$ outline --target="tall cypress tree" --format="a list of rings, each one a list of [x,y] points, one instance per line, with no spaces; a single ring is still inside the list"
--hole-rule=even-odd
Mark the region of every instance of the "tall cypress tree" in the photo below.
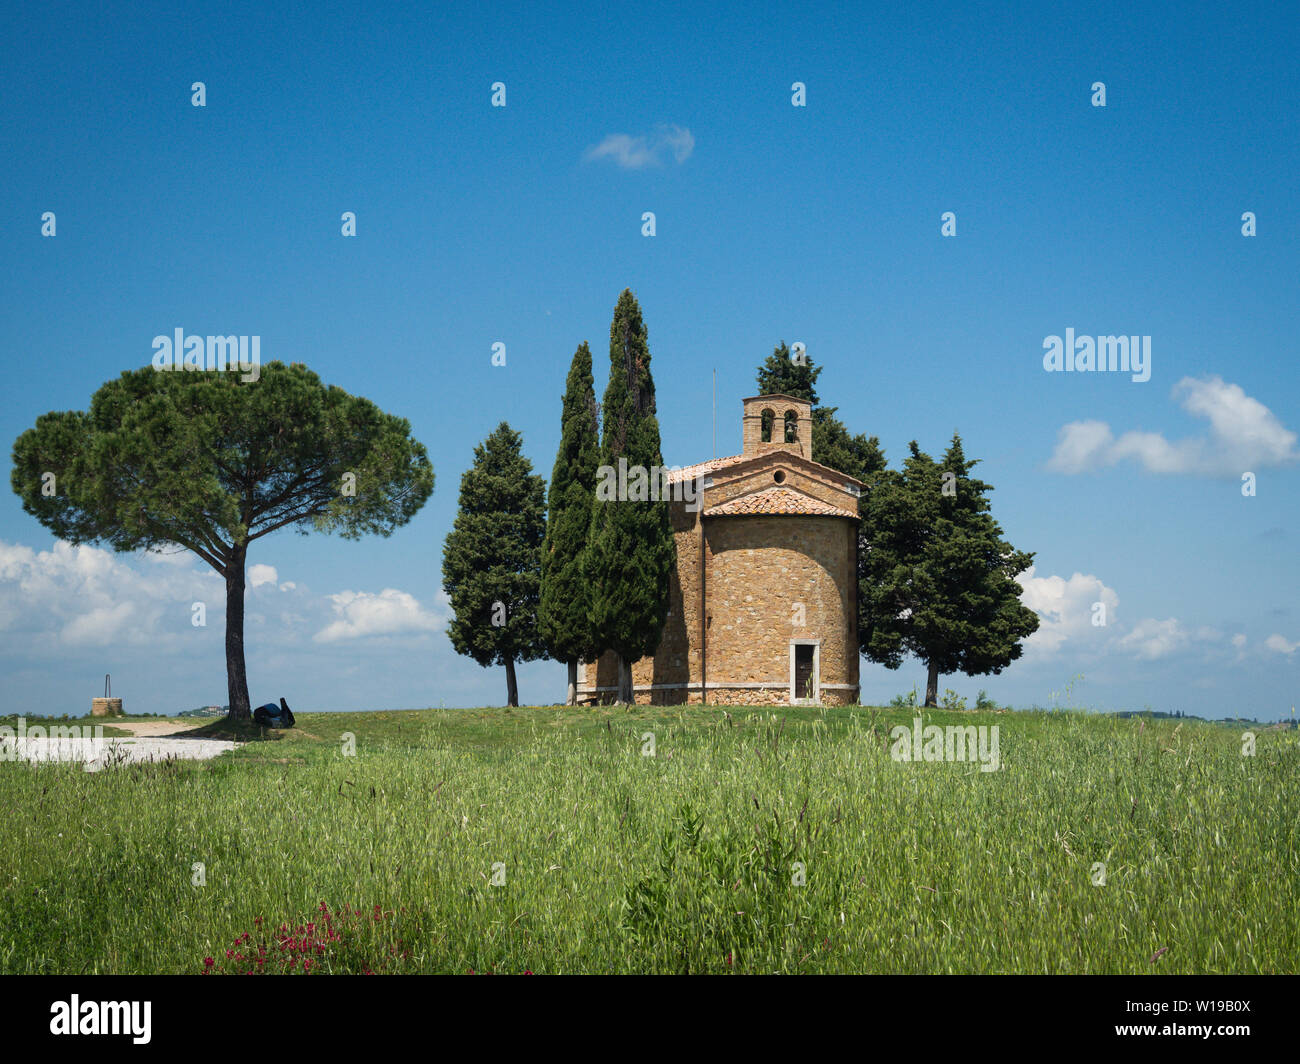
[[[996,674],[1022,655],[1021,641],[1038,629],[1038,616],[1020,602],[1021,587],[1014,578],[1030,566],[1034,555],[1011,547],[991,513],[987,495],[992,486],[969,475],[977,460],[966,460],[959,435],[955,433],[941,462],[936,462],[913,442],[902,472],[885,475],[873,495],[871,537],[863,558],[865,607],[860,618],[859,634],[862,652],[876,662],[896,669],[907,652],[927,663],[926,706],[936,706],[939,675],[959,671],[969,675]]]
[[[591,593],[589,613],[597,649],[614,651],[619,660],[618,701],[634,702],[630,663],[657,650],[669,607],[669,582],[676,558],[667,499],[652,499],[648,487],[663,464],[647,335],[638,303],[630,289],[623,290],[615,309],[610,335],[610,377],[601,410],[602,434],[600,477],[617,476],[622,458],[626,464],[626,489],[612,499],[604,499],[598,485],[588,545],[583,566]]]
[[[578,662],[591,659],[595,653],[589,616],[590,591],[581,566],[591,522],[600,447],[591,355],[587,342],[581,343],[573,358],[563,399],[560,443],[549,487],[547,525],[541,558],[541,587],[538,611],[539,634],[551,657],[568,665],[567,705],[575,705]]]
[[[506,667],[508,706],[519,705],[515,662],[540,659],[545,653],[537,628],[541,546],[545,531],[545,485],[521,452],[522,437],[504,422],[474,451],[474,463],[461,478],[458,514],[444,547],[443,584],[455,615],[447,629],[455,651],[472,658],[484,667],[499,663]]]

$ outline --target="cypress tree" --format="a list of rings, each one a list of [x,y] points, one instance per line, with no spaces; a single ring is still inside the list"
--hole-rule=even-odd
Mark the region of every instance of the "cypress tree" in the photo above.
[[[1021,588],[1015,578],[1032,564],[1033,554],[1012,548],[991,513],[987,495],[992,486],[969,475],[977,460],[966,460],[959,435],[955,433],[941,462],[937,463],[913,442],[902,472],[882,476],[872,498],[873,520],[863,562],[864,609],[860,616],[859,635],[862,652],[877,662],[896,669],[907,652],[927,663],[926,706],[936,706],[939,675],[959,671],[969,675],[997,674],[1022,654],[1021,641],[1038,629],[1038,616],[1020,602]]]
[[[444,547],[443,584],[455,615],[447,630],[456,652],[471,657],[484,667],[499,663],[506,667],[508,706],[519,705],[515,663],[543,657],[544,649],[537,630],[537,611],[540,582],[541,545],[545,532],[545,486],[521,451],[522,437],[504,422],[474,451],[474,464],[461,476],[459,511]]]
[[[589,590],[581,565],[591,524],[600,447],[591,355],[587,342],[581,343],[573,358],[563,399],[560,443],[549,487],[547,524],[541,559],[541,585],[538,613],[538,631],[550,657],[568,664],[567,705],[575,705],[578,662],[591,659],[595,654],[589,618]]]
[[[591,593],[589,615],[597,650],[614,650],[619,664],[618,701],[634,702],[630,663],[657,650],[669,606],[669,581],[676,559],[668,501],[650,487],[661,484],[662,455],[646,329],[638,303],[629,288],[619,296],[610,331],[610,376],[601,409],[602,433],[601,460],[590,534],[583,567]],[[626,491],[610,492],[621,468],[626,469]]]

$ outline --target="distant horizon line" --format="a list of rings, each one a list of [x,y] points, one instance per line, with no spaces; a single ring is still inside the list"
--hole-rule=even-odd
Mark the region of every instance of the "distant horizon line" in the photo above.
[[[1082,706],[1028,707],[998,706],[988,709],[947,709],[941,707],[873,705],[864,703],[842,706],[826,706],[814,705],[774,707],[762,704],[745,705],[704,704],[693,703],[690,708],[747,709],[770,711],[774,708],[833,709],[846,710],[863,709],[931,712],[977,714],[1012,713],[1062,713],[1073,712],[1124,717],[1147,717],[1177,720],[1198,720],[1208,723],[1290,723],[1294,728],[1299,722],[1293,717],[1280,716],[1276,719],[1238,716],[1205,717],[1198,714],[1164,710],[1104,710]],[[298,714],[313,714],[396,713],[493,709],[596,709],[602,706],[569,706],[562,702],[528,704],[512,707],[501,704],[465,706],[412,706],[395,708],[341,709],[299,709]],[[114,720],[155,718],[172,719],[183,716],[200,717],[192,710],[170,714],[156,713],[124,713],[116,717],[71,716],[67,714],[37,713],[0,713],[0,720],[26,718],[48,720],[70,720],[93,719],[110,727]],[[637,708],[653,709],[670,707],[638,704]],[[228,716],[228,711],[221,714],[203,714],[210,717]]]

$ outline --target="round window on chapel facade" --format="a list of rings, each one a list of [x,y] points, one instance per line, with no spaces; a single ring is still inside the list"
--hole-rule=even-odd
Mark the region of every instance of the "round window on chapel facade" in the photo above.
[[[778,484],[783,484],[786,478],[786,474],[783,470],[779,470],[774,473],[774,481]]]

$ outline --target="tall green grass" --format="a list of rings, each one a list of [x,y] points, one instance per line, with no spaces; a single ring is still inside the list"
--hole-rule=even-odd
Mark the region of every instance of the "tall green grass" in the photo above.
[[[206,763],[137,766],[86,774],[71,766],[0,763],[0,972],[200,972],[207,956],[229,971],[244,965],[224,955],[244,932],[270,944],[281,923],[292,933],[326,906],[370,912],[344,946],[317,954],[317,970],[556,972],[1290,972],[1298,967],[1296,783],[1300,752],[1295,731],[1259,731],[1255,757],[1243,756],[1239,732],[1198,722],[1120,720],[1078,713],[926,713],[926,723],[999,726],[1002,771],[986,773],[969,763],[898,763],[889,758],[889,727],[911,722],[911,710],[636,709],[451,711],[299,716],[299,728]],[[343,732],[356,734],[356,757],[342,755]],[[644,732],[655,733],[656,757],[642,756]],[[1105,863],[1105,886],[1095,885],[1094,863]],[[798,861],[807,883],[793,884]]]

